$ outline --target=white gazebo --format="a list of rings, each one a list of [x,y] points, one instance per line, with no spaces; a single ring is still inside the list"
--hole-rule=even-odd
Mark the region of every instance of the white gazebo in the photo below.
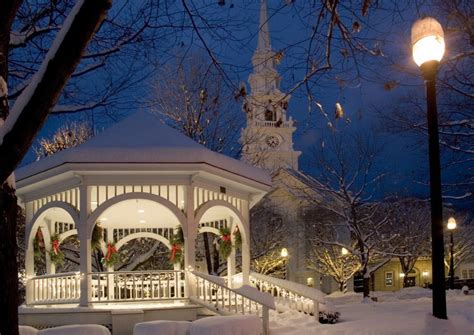
[[[249,233],[249,209],[271,188],[271,178],[266,172],[229,157],[211,151],[164,124],[157,116],[144,112],[139,112],[112,126],[85,143],[74,148],[68,149],[17,170],[17,193],[26,210],[26,305],[36,307],[63,304],[88,307],[102,303],[110,304],[134,301],[151,301],[184,299],[196,293],[196,280],[189,279],[195,267],[195,245],[197,235],[202,232],[219,233],[219,228],[228,227],[232,233],[238,226],[242,239],[242,279],[248,284],[250,268]],[[113,266],[108,266],[106,272],[94,272],[91,265],[91,241],[94,228],[100,222],[104,237],[101,247],[105,255],[110,242],[119,254],[121,247],[135,238],[150,238],[160,241],[168,248],[172,248],[171,236],[181,227],[184,237],[184,269],[178,264],[171,270],[154,269],[149,271],[134,272],[114,271]],[[48,253],[64,240],[75,234],[80,244],[80,264],[78,272],[57,273]],[[46,251],[46,274],[39,275],[35,272],[34,243],[38,229],[42,234]],[[228,259],[228,276],[235,275],[235,249]],[[52,242],[51,236],[57,236],[57,242]]]

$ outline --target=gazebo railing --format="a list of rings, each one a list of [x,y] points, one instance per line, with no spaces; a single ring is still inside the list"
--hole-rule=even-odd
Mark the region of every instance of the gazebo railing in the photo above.
[[[92,295],[92,302],[117,302],[130,301],[128,302],[159,300],[177,300],[186,298],[184,286],[185,284],[185,272],[178,270],[165,270],[163,271],[136,271],[126,272],[124,271],[91,273]]]
[[[79,302],[80,296],[80,282],[81,276],[79,272],[70,272],[65,273],[37,276],[29,279],[27,285],[30,286],[30,291],[32,295],[30,302],[32,304],[54,304],[75,303]]]
[[[250,272],[250,284],[262,292],[267,292],[273,295],[276,299],[276,303],[284,304],[291,309],[296,311],[314,315],[317,320],[319,321],[320,304],[324,304],[324,294],[318,290],[297,283],[268,276],[253,272]]]
[[[275,309],[273,298],[269,295],[263,298],[262,293],[258,292],[260,294],[251,293],[244,289],[233,289],[228,287],[223,278],[208,275],[197,272],[192,272],[195,278],[196,288],[196,293],[194,297],[190,297],[190,300],[212,310],[217,313],[223,315],[241,314],[246,315],[256,315],[262,319],[262,327],[264,335],[269,335],[269,309]]]

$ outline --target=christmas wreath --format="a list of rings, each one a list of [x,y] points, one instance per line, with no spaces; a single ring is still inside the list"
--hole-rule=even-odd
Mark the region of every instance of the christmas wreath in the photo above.
[[[236,227],[233,234],[234,240],[234,245],[236,249],[236,250],[240,250],[242,245],[242,237],[240,231],[238,227]]]
[[[102,259],[103,264],[104,264],[109,267],[113,267],[115,265],[120,262],[120,257],[114,243],[112,242],[108,242],[107,244],[107,248],[105,256]]]
[[[183,259],[183,252],[184,238],[182,228],[180,227],[176,233],[172,236],[170,240],[171,244],[170,256],[169,258],[172,263],[175,264],[181,263]]]
[[[63,252],[61,251],[60,247],[59,234],[56,233],[51,236],[51,249],[49,253],[51,261],[52,261],[54,265],[58,266],[62,266],[63,265],[65,260],[65,256]]]
[[[231,253],[232,251],[232,245],[230,229],[228,228],[221,228],[220,231],[219,248],[219,252],[223,259],[227,259]]]
[[[38,229],[35,235],[33,242],[34,255],[35,259],[41,259],[43,254],[45,250],[45,246],[43,234],[41,230],[42,229]]]

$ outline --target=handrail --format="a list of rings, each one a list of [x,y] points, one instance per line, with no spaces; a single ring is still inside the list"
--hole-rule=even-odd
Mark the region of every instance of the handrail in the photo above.
[[[29,292],[29,303],[36,304],[53,304],[75,303],[79,301],[80,297],[80,280],[81,276],[79,272],[69,272],[65,273],[51,274],[32,277],[27,280],[27,289]]]
[[[269,309],[276,310],[273,298],[269,294],[258,292],[251,292],[247,289],[254,290],[246,285],[239,289],[233,289],[226,286],[225,281],[218,277],[212,276],[197,272],[192,272],[196,280],[196,296],[190,298],[193,302],[198,303],[222,315],[237,314],[251,314],[259,316],[262,320],[263,335],[269,334]]]
[[[309,314],[313,314],[315,318],[319,321],[320,304],[324,304],[324,293],[316,289],[305,286],[301,284],[252,272],[250,274],[250,283],[260,291],[263,292],[268,292],[277,297],[279,302],[287,303],[289,308],[297,311]]]
[[[70,271],[72,272],[57,273],[51,274],[47,274],[35,276],[34,276],[29,279],[37,279],[52,278],[56,278],[68,276],[76,276],[76,275],[80,276],[80,272],[76,271]]]

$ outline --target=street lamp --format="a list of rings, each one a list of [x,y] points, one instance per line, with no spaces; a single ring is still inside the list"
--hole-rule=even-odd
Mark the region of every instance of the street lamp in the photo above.
[[[420,68],[425,80],[427,99],[427,112],[429,144],[430,187],[431,209],[432,253],[433,298],[432,300],[433,316],[442,319],[447,319],[446,304],[444,257],[444,244],[442,214],[442,202],[441,187],[439,142],[436,97],[436,88],[435,84],[439,63],[443,56],[445,50],[444,33],[440,23],[433,18],[428,17],[415,21],[412,27],[411,33],[413,56],[415,62]]]
[[[288,252],[287,248],[282,248],[280,253],[282,258],[283,258],[284,276],[285,281],[287,278],[287,264]]]
[[[341,251],[341,254],[344,256],[348,254],[350,252],[345,248],[343,247]]]
[[[449,278],[449,287],[452,291],[454,288],[454,249],[453,232],[456,227],[456,221],[454,217],[450,217],[448,220],[447,227],[450,232],[450,257]]]

